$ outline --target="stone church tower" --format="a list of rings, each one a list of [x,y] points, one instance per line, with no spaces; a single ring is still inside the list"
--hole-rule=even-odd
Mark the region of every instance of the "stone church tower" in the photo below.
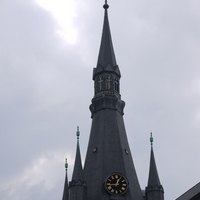
[[[79,129],[77,129],[77,149],[72,180],[68,183],[67,173],[64,187],[63,200],[145,200],[164,200],[164,192],[159,179],[153,152],[153,147],[151,144],[151,152],[149,178],[148,184],[145,191],[142,191],[139,184],[127,138],[123,118],[125,102],[121,100],[120,89],[120,80],[121,74],[115,58],[108,18],[108,6],[107,1],[103,7],[105,11],[104,18],[103,29],[100,48],[97,64],[93,71],[94,91],[94,95],[90,109],[92,117],[92,123],[89,141],[84,168],[82,166],[79,144]]]

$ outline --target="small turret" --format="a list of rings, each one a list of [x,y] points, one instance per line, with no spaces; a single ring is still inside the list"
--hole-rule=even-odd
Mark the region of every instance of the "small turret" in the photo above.
[[[83,182],[83,171],[81,159],[80,149],[79,144],[79,140],[80,134],[79,127],[77,127],[76,135],[77,137],[77,147],[75,160],[73,173],[72,175],[72,179],[69,183],[70,199],[71,200],[84,200],[86,195],[86,184],[84,180]]]
[[[159,178],[158,173],[154,156],[153,147],[153,140],[152,133],[149,134],[151,135],[150,138],[151,147],[150,160],[150,164],[149,175],[148,184],[145,190],[146,196],[146,200],[164,200],[164,191]]]
[[[76,135],[77,137],[77,146],[76,155],[74,167],[72,178],[72,181],[78,181],[82,180],[83,176],[83,171],[81,157],[79,144],[79,140],[80,134],[79,127],[77,127]]]
[[[67,159],[66,158],[65,164],[66,174],[64,188],[63,196],[62,200],[69,200],[69,190],[68,181],[68,177],[67,173],[68,167]]]

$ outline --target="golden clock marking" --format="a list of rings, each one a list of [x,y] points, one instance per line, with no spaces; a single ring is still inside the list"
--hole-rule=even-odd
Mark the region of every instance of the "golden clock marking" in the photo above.
[[[112,194],[118,195],[122,195],[126,192],[127,188],[128,187],[126,178],[122,175],[118,174],[111,174],[107,179],[105,182],[105,186],[108,192]]]

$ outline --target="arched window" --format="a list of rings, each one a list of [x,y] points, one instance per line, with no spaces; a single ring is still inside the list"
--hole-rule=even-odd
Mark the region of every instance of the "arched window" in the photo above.
[[[106,80],[106,89],[110,90],[111,88],[112,90],[112,77],[109,73]]]
[[[98,82],[98,91],[101,91],[103,88],[103,78],[100,74]]]

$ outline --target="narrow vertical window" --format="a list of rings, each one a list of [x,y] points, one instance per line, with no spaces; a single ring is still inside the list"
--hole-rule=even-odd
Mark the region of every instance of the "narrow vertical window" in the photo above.
[[[112,76],[110,75],[108,75],[106,81],[106,89],[110,90],[112,86],[111,87],[112,83]]]
[[[117,79],[115,79],[115,91],[119,92],[119,83]]]
[[[98,85],[98,89],[100,92],[103,88],[103,80],[102,76],[99,76]]]

